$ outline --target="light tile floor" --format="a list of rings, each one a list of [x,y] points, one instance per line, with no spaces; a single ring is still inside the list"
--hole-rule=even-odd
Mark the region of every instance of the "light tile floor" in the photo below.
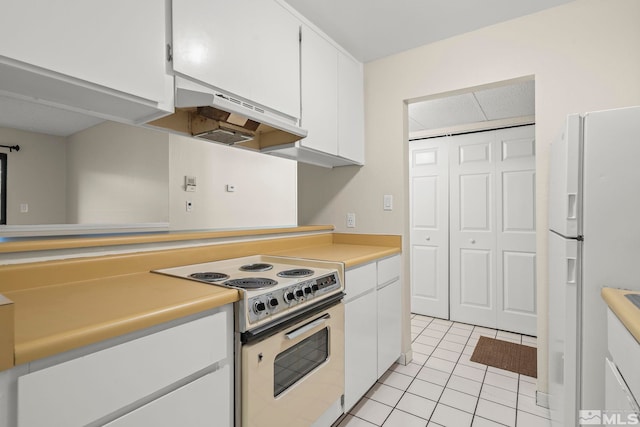
[[[537,343],[534,337],[412,314],[411,322],[413,361],[405,366],[396,364],[387,371],[340,423],[337,427],[370,427],[374,426],[393,427],[486,427],[501,426],[524,427],[550,427],[549,411],[535,404],[536,379],[469,361],[473,351],[481,335],[536,347]]]

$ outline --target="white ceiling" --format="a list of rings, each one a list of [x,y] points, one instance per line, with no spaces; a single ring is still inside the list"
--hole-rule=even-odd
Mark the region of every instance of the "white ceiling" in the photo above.
[[[454,126],[535,115],[535,84],[533,80],[522,82],[450,96],[410,104],[408,108],[409,124],[409,132],[413,133],[427,130],[449,128]]]
[[[505,21],[570,2],[574,0],[321,0],[284,0],[326,33],[360,61],[367,62],[423,45]]]

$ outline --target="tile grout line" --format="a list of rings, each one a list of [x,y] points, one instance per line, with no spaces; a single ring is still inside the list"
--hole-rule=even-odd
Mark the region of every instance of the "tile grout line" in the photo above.
[[[453,370],[451,372],[441,371],[449,374],[448,378],[443,387],[443,391],[436,402],[436,407],[440,404],[446,406],[450,406],[440,401],[448,385],[454,373],[456,367],[461,364],[460,361],[461,358],[464,353],[464,349],[468,346],[474,332],[482,332],[480,331],[476,331],[477,325],[469,325],[473,326],[468,335],[462,349],[458,354]],[[490,400],[489,401],[495,404],[497,404],[506,408],[513,409],[515,412],[515,420],[517,424],[518,404],[520,387],[521,375],[517,373],[516,381],[517,381],[515,393],[516,395],[516,402],[514,407]],[[474,410],[472,414],[472,423],[475,417],[485,419],[484,417],[477,415],[477,407],[478,407],[482,392],[484,390],[486,377],[489,371],[488,366],[485,370],[481,383],[480,381],[481,387],[480,392],[479,392]],[[434,351],[438,349],[440,345],[443,341],[449,341],[444,339],[447,334],[451,333],[453,328],[457,322],[451,322],[448,326],[446,330],[440,332],[444,332],[443,336],[439,339],[437,344],[434,347]],[[433,357],[439,360],[443,360],[453,362],[452,360],[446,359],[441,359],[440,357],[433,355],[433,351],[422,364],[418,364],[421,368],[428,367],[426,364],[432,356]],[[516,337],[498,337],[498,334],[501,330],[490,328],[486,328],[495,331],[495,338],[508,340],[513,342]],[[415,342],[418,337],[431,325],[436,318],[431,318],[428,324],[417,334],[415,339],[411,342]],[[403,390],[401,397],[398,401],[399,402],[406,393],[414,394],[407,391],[409,386],[414,382],[417,377],[417,373],[413,378],[407,389]],[[398,408],[396,403],[393,408],[411,415],[416,416],[419,418],[423,418],[416,415]],[[505,375],[501,372],[491,372],[502,377],[511,378],[515,378]],[[517,340],[522,344],[523,334],[518,334]],[[461,377],[468,380],[478,382],[478,381],[464,377]],[[471,394],[462,391],[454,390],[462,393],[470,395]],[[473,366],[463,365],[470,368],[478,369]],[[467,412],[459,408],[452,408],[456,409],[462,412]],[[503,390],[509,391],[509,389],[505,389],[501,387],[496,387]],[[517,334],[509,331],[503,331],[515,335]],[[502,423],[497,422],[493,420],[488,420],[502,425]],[[470,330],[459,328],[465,331],[469,331]],[[439,369],[431,368],[429,369],[434,369],[440,371]],[[532,412],[524,411],[530,414]],[[416,318],[415,314],[412,318]],[[456,344],[458,342],[452,341]],[[425,398],[424,396],[417,396]],[[527,343],[532,346],[531,343]],[[531,414],[537,416],[537,414]],[[462,335],[454,334],[460,336]],[[432,418],[430,417],[428,421]]]

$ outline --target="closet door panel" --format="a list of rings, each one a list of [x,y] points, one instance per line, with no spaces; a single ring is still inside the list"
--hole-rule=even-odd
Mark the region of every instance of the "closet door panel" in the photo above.
[[[411,276],[411,310],[415,313],[442,318],[449,318],[449,208],[448,155],[447,143],[441,138],[431,140],[412,142],[410,152],[410,174],[411,232],[410,236]]]
[[[496,190],[500,195],[497,199],[497,245],[499,252],[497,259],[497,280],[496,284],[497,302],[497,328],[536,336],[537,324],[536,275],[536,215],[535,196],[536,192],[535,157],[535,130],[533,125],[496,131],[496,147],[501,151],[495,162]]]
[[[450,186],[450,300],[451,320],[491,327],[495,327],[496,306],[495,283],[496,278],[495,265],[496,248],[495,227],[495,185],[493,167],[495,153],[494,132],[484,132],[447,138],[452,155],[449,162]]]

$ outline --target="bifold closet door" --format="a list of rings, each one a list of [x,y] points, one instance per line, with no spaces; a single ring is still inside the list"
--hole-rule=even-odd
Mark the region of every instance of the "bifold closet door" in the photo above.
[[[536,327],[535,160],[534,125],[410,142],[411,254],[411,310],[415,313],[527,334],[536,335]]]
[[[448,171],[449,167],[447,137],[411,142],[410,157],[410,228],[411,298],[411,310],[415,313],[449,319],[449,195]]]
[[[496,132],[496,146],[499,151],[499,156],[496,160],[496,181],[498,193],[496,214],[497,224],[497,247],[499,251],[497,258],[497,328],[532,335],[537,335],[536,262],[535,169],[535,130],[533,125],[500,130]]]
[[[534,125],[452,137],[449,142],[450,156],[450,308],[452,320],[533,335],[536,335],[536,258],[535,229],[535,148]]]
[[[449,170],[450,184],[450,311],[452,320],[490,327],[496,327],[496,241],[496,204],[494,163],[495,151],[495,132],[491,131],[455,136],[448,139],[450,154]]]

